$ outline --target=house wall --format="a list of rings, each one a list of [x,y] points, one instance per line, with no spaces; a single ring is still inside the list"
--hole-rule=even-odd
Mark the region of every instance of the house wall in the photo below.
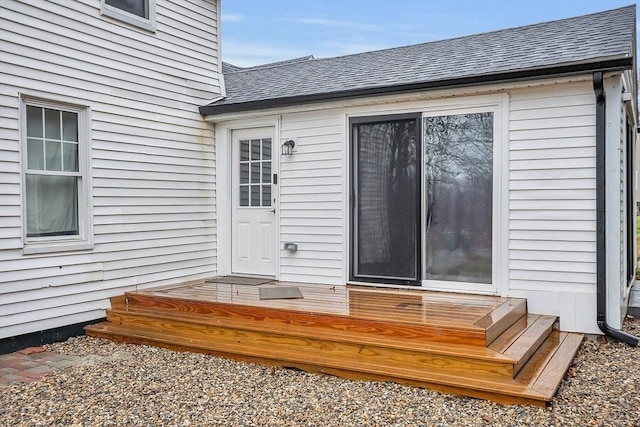
[[[593,332],[598,330],[595,322],[596,304],[596,218],[595,97],[590,81],[578,84],[555,85],[545,89],[514,90],[510,92],[509,165],[509,295],[527,297],[530,312],[559,315],[562,330]]]
[[[344,122],[341,108],[326,111],[285,114],[281,119],[281,139],[296,139],[296,150],[294,156],[282,156],[280,166],[281,175],[280,188],[280,248],[285,241],[297,242],[300,250],[294,253],[284,250],[280,251],[280,279],[285,280],[334,284],[345,284],[345,243],[344,238],[347,234],[343,202],[345,170],[344,159],[345,138]]]
[[[209,276],[216,273],[215,151],[213,125],[203,121],[197,109],[220,94],[218,35],[218,6],[214,0],[156,1],[156,32],[147,31],[100,14],[101,0],[5,1],[0,2],[0,180],[0,339],[103,317],[109,297],[127,290]],[[87,106],[90,110],[90,162],[93,250],[24,254],[20,130],[19,115],[20,93]]]
[[[516,87],[479,89],[457,92],[455,98],[448,98],[445,92],[437,92],[411,96],[351,102],[351,106],[334,104],[310,107],[307,112],[269,111],[269,115],[279,119],[280,141],[295,139],[296,150],[293,156],[280,156],[280,248],[285,240],[299,243],[297,252],[280,251],[280,280],[343,285],[348,279],[349,239],[349,209],[347,189],[349,184],[348,117],[426,111],[483,104],[483,93],[502,104],[504,136],[500,138],[507,150],[503,166],[505,181],[499,196],[507,203],[502,259],[498,276],[503,278],[497,286],[500,295],[527,298],[530,312],[559,316],[562,330],[597,333],[596,316],[596,220],[595,97],[590,77],[570,82],[530,82]],[[233,121],[233,128],[242,127],[242,119]],[[222,129],[230,123],[219,123]],[[617,242],[618,254],[622,243]]]

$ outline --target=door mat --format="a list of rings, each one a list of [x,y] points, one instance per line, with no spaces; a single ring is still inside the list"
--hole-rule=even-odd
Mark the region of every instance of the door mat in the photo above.
[[[234,285],[244,285],[255,286],[271,282],[273,281],[273,279],[263,278],[256,278],[233,276],[223,276],[205,280],[205,283],[218,283]]]
[[[271,287],[269,288],[259,288],[260,300],[281,299],[299,299],[303,297],[298,287]]]

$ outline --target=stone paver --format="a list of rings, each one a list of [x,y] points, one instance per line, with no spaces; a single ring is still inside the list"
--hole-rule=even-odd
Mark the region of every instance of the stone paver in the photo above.
[[[35,381],[41,378],[55,370],[65,369],[78,363],[82,358],[78,356],[64,355],[48,351],[40,347],[36,347],[22,350],[18,352],[8,354],[0,355],[0,386],[16,382],[20,382],[25,383]]]

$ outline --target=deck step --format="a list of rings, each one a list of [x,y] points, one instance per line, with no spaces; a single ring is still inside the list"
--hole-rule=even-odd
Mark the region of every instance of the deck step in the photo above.
[[[561,382],[584,338],[583,334],[561,332],[554,330],[516,376],[515,380],[521,384],[525,385],[536,392],[551,397],[555,394]]]
[[[486,316],[475,324],[461,322],[457,324],[435,318],[427,324],[413,322],[410,312],[404,318],[401,313],[385,320],[373,314],[376,308],[380,313],[380,307],[373,306],[369,312],[367,305],[350,303],[350,316],[337,314],[308,312],[278,308],[243,305],[192,300],[182,298],[160,297],[143,293],[126,294],[126,299],[113,302],[113,308],[132,310],[150,310],[218,317],[225,320],[242,318],[253,322],[257,321],[276,324],[296,325],[319,330],[326,329],[342,333],[354,333],[359,332],[370,335],[390,336],[395,338],[402,337],[420,342],[435,342],[483,346],[494,340],[497,333],[505,330],[517,319],[526,314],[526,301],[520,299],[510,300],[497,308],[490,316]],[[400,305],[395,300],[393,304]]]
[[[240,360],[331,374],[353,379],[391,381],[505,403],[544,404],[552,399],[581,341],[581,335],[561,333],[554,329],[555,317],[526,313],[526,300],[468,295],[450,295],[410,291],[351,288],[341,289],[298,284],[303,291],[304,300],[262,301],[258,299],[258,287],[233,287],[200,282],[157,290],[132,292],[112,299],[112,308],[107,311],[107,322],[87,327],[87,334],[119,341],[156,345],[179,350],[204,352]]]
[[[408,334],[392,334],[388,330],[384,333],[379,333],[375,326],[358,330],[350,328],[337,331],[330,328],[316,327],[312,324],[296,324],[276,322],[255,321],[238,318],[228,318],[206,317],[181,313],[165,313],[149,310],[130,310],[112,309],[107,311],[107,320],[116,324],[147,327],[155,328],[171,321],[179,321],[190,324],[196,327],[200,325],[218,327],[262,333],[269,333],[299,337],[309,337],[331,341],[392,348],[413,351],[425,351],[446,356],[464,354],[469,358],[512,364],[516,363],[513,359],[500,353],[485,347],[463,344],[455,344],[425,341],[420,335],[415,338]],[[325,318],[321,323],[327,323]]]
[[[330,354],[338,358],[346,358],[363,361],[371,360],[387,364],[389,371],[399,367],[414,366],[418,368],[456,373],[462,370],[489,377],[499,377],[514,378],[514,360],[484,347],[455,344],[431,343],[417,343],[406,340],[395,340],[391,337],[382,339],[374,335],[340,333],[302,328],[289,325],[272,325],[261,322],[223,321],[216,319],[204,319],[198,316],[134,312],[130,311],[110,310],[107,317],[111,323],[138,330],[159,331],[184,337],[186,339],[211,340],[211,348],[224,352],[242,351],[243,355],[252,356],[264,355],[276,347],[296,362],[308,357],[310,352],[317,351],[325,357]],[[241,343],[241,349],[236,348]]]
[[[515,323],[488,347],[489,349],[500,352],[515,361],[514,372],[516,375],[529,360],[551,333],[554,325],[557,320],[555,316],[539,315],[527,315],[527,322],[525,326],[520,321]],[[515,328],[518,332],[514,333]]]
[[[551,399],[580,341],[571,337],[576,334],[560,333],[545,346],[546,353],[524,369],[515,379],[488,375],[461,369],[451,371],[425,368],[421,364],[416,365],[405,359],[401,360],[391,370],[388,363],[369,356],[369,350],[362,349],[365,356],[360,358],[346,357],[340,352],[327,352],[326,343],[305,342],[305,352],[291,352],[291,347],[270,345],[266,348],[251,342],[255,337],[243,334],[235,336],[236,342],[230,340],[221,345],[219,341],[201,337],[190,332],[185,336],[185,330],[161,331],[106,322],[86,328],[89,335],[127,342],[156,345],[179,350],[198,351],[276,366],[298,368],[313,372],[326,373],[354,379],[393,381],[450,393],[489,399],[502,403],[530,404],[543,405]],[[260,347],[258,351],[252,351],[252,347]],[[322,351],[311,351],[315,347]]]

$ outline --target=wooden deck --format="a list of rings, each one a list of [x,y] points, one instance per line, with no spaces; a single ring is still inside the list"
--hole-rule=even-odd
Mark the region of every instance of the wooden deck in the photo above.
[[[107,322],[86,327],[87,334],[120,341],[149,344],[182,350],[205,352],[246,361],[336,375],[353,379],[391,381],[505,403],[544,404],[553,397],[582,340],[582,335],[560,332],[554,329],[555,317],[527,313],[525,300],[520,299],[361,287],[272,282],[255,286],[201,281],[181,285],[127,293],[112,299],[112,307],[107,313]],[[260,300],[259,288],[283,287],[296,286],[303,295],[302,299]]]

